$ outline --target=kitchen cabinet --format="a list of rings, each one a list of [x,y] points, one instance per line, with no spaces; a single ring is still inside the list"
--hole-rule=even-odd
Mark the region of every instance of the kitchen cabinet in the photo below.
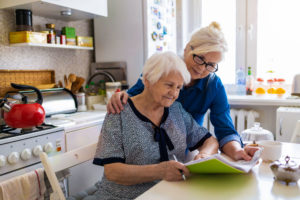
[[[98,181],[101,180],[104,169],[103,167],[97,165],[93,165],[91,160],[87,162],[83,163],[74,167],[70,168],[70,172],[71,176],[68,179],[68,183],[69,195],[73,195],[78,193],[78,191],[83,191]],[[69,151],[93,143],[98,140],[102,126],[102,122],[91,126],[87,126],[77,129],[78,128],[68,131],[66,129],[66,150]]]
[[[86,19],[90,19],[94,18],[98,16],[107,16],[107,0],[84,0],[86,1],[78,0],[0,0],[0,9],[30,9],[34,15],[37,15],[49,18],[59,19],[61,20],[70,21]],[[71,12],[71,16],[67,14]]]

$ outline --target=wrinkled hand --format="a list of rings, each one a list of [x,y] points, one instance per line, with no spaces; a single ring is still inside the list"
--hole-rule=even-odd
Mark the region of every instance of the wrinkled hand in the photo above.
[[[255,152],[260,149],[259,147],[247,146],[246,145],[243,149],[237,150],[234,156],[234,159],[237,160],[243,160],[250,161],[252,158]]]
[[[113,94],[109,101],[107,105],[107,113],[110,114],[110,113],[114,114],[118,113],[118,114],[124,109],[123,104],[126,104],[129,96],[125,91],[120,91],[122,92],[117,92]]]
[[[173,160],[170,161],[168,161],[160,163],[162,169],[163,175],[162,179],[166,180],[167,181],[179,181],[183,180],[182,175],[180,171],[181,169],[186,177],[190,176],[190,172],[189,171],[185,165],[179,162],[177,162]]]
[[[194,160],[196,160],[204,158],[211,156],[210,154],[200,153],[198,154],[194,157]]]

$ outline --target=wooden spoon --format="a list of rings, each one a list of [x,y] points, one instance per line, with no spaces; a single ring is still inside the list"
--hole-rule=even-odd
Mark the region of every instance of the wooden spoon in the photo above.
[[[66,75],[64,75],[64,83],[66,89],[68,85],[68,80]]]
[[[76,75],[71,73],[70,75],[69,73],[68,80],[68,88],[67,89],[71,90],[72,84],[73,83],[76,81]]]

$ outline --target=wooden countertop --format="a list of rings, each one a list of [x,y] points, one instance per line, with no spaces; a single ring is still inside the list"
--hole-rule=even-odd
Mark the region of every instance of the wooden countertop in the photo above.
[[[231,174],[201,175],[199,174],[190,176],[187,181],[173,182],[162,181],[157,184],[137,198],[139,200],[177,200],[182,199],[186,200],[207,199],[211,200],[220,199],[226,199],[261,200],[284,199],[300,199],[300,187],[299,189],[300,179],[297,184],[293,183],[287,186],[281,182],[274,181],[274,177],[268,163],[262,162],[253,168],[252,172],[245,174]],[[284,143],[282,156],[289,155],[296,161],[299,163],[300,159],[300,144]]]

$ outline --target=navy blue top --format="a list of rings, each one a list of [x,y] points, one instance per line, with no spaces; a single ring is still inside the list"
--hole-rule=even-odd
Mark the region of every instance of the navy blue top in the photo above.
[[[227,143],[231,141],[236,141],[243,145],[241,139],[239,135],[235,129],[230,116],[230,107],[228,103],[227,97],[224,86],[218,76],[213,74],[202,79],[198,79],[194,85],[190,87],[185,87],[181,90],[178,98],[176,101],[180,102],[185,110],[190,113],[200,126],[202,125],[204,120],[204,116],[208,109],[210,109],[210,120],[214,127],[215,135],[219,142],[220,147]],[[141,79],[139,79],[136,84],[127,91],[130,96],[134,96],[141,93],[145,89]]]

